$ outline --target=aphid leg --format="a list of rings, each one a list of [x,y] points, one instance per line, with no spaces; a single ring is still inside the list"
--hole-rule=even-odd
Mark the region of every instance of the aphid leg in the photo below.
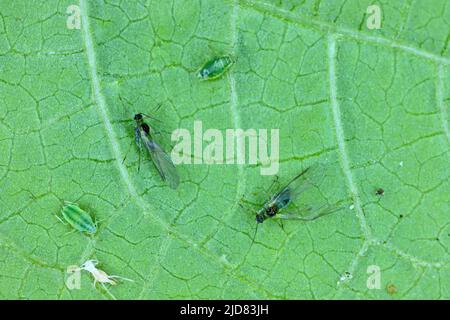
[[[67,223],[65,222],[59,217],[58,216],[56,213],[55,216],[59,221],[65,225],[67,225]]]
[[[259,207],[259,204],[254,203],[246,199],[245,195],[242,195],[242,196],[238,204],[239,204],[239,207],[240,205],[242,209],[244,207],[241,204],[243,203],[247,205],[249,205],[255,207]]]
[[[240,208],[247,211],[253,211],[256,206],[257,208],[257,205],[249,202],[245,200],[242,200],[245,198],[241,198],[241,200],[237,203]]]
[[[282,221],[282,219],[278,219],[278,222],[282,230],[285,232],[284,225]]]
[[[134,282],[134,280],[127,278],[115,275],[111,275],[110,277],[109,275],[109,278],[113,278],[127,281],[132,282]]]
[[[94,222],[95,227],[98,227],[98,224],[101,222],[106,221],[106,218],[102,219],[96,220]]]
[[[137,144],[138,150],[138,173],[140,169],[140,159],[142,148],[142,140],[140,136],[140,133],[138,128],[136,128],[135,131],[135,143]]]
[[[105,285],[106,284],[101,283],[102,286],[105,291],[111,296],[113,300],[117,300],[115,296],[109,291]]]
[[[171,135],[172,133],[168,131],[163,129],[158,129],[160,130],[153,129],[153,133],[154,132],[157,134],[161,134],[161,132],[165,133],[166,134]]]
[[[249,252],[252,247],[255,241],[258,228],[259,223],[257,223],[255,228],[255,232],[253,238],[252,237],[252,242],[249,248]]]
[[[122,161],[122,163],[124,163],[130,150],[131,150],[132,142],[131,144],[130,142],[129,147]]]
[[[323,206],[317,210],[319,212],[315,213],[314,213],[304,217],[304,220],[309,221],[311,221],[317,219],[321,217],[332,213],[338,210],[340,210],[336,207],[331,207]]]
[[[142,149],[141,148],[141,141],[139,144],[138,159],[138,172],[140,172],[141,157],[141,153]]]
[[[243,204],[242,202],[244,201],[245,197],[243,194],[241,198],[238,203],[238,204],[241,208],[242,209],[246,210],[244,209],[246,209]]]
[[[75,229],[73,230],[72,230],[64,234],[63,237],[64,237],[77,231],[79,231]]]

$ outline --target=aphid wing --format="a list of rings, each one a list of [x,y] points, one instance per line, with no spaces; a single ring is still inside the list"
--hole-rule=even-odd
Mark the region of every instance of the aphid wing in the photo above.
[[[287,206],[291,201],[292,200],[291,195],[291,191],[290,189],[286,187],[281,191],[274,196],[266,205],[266,207],[268,207],[272,205],[276,205],[279,209],[281,209]]]
[[[331,165],[327,166],[319,163],[308,168],[295,177],[276,195],[272,201],[276,203],[281,210],[286,207],[291,213],[286,213],[282,210],[276,216],[283,219],[291,219],[305,221],[310,221],[318,218],[338,211],[344,208],[346,200],[341,200],[336,203],[332,195],[326,192],[331,182],[335,181],[339,174],[336,166]]]
[[[169,186],[174,189],[178,188],[179,182],[179,177],[176,169],[171,159],[162,149],[157,143],[145,137],[145,139],[143,139],[144,143],[150,154],[153,162],[163,180],[168,182]]]
[[[296,199],[300,195],[312,186],[320,184],[323,177],[324,168],[322,164],[316,164],[308,168],[303,171],[295,177],[278,193],[273,197],[272,201],[279,202],[287,201],[286,200],[287,195],[291,201]]]
[[[296,177],[289,183],[287,187],[291,190],[291,197],[295,198],[297,197],[311,187],[320,185],[324,177],[326,170],[325,166],[321,164],[315,164],[310,167],[306,169]]]
[[[296,212],[278,214],[277,217],[284,219],[296,220],[307,221],[311,221],[324,216],[338,211],[346,207],[343,205],[333,205],[327,206],[325,205],[319,208],[305,207]]]

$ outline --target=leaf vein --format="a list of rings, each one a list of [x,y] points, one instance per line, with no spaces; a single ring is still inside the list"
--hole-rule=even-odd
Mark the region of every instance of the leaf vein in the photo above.
[[[285,20],[312,28],[357,40],[368,43],[372,43],[398,49],[429,60],[446,65],[450,65],[450,59],[435,54],[424,50],[418,49],[408,45],[399,43],[393,40],[377,36],[371,36],[347,28],[339,27],[333,24],[318,20],[315,20],[310,17],[305,17],[298,15],[296,15],[286,10],[265,3],[261,3],[253,0],[238,0],[244,5],[254,9],[255,10],[263,12]]]
[[[354,202],[356,213],[360,223],[361,228],[364,234],[364,242],[356,258],[352,262],[348,270],[347,271],[351,273],[356,269],[359,257],[363,255],[368,250],[368,242],[371,238],[371,233],[366,221],[362,208],[358,190],[353,178],[345,145],[345,138],[341,118],[341,113],[337,97],[336,70],[335,61],[336,63],[336,40],[334,35],[329,35],[327,51],[328,55],[329,71],[329,79],[330,101],[338,146],[338,151],[340,158],[341,167],[344,173]]]

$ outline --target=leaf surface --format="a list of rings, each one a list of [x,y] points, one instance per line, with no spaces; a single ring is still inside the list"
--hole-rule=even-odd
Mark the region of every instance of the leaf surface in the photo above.
[[[450,261],[449,257],[448,166],[449,136],[447,113],[450,101],[449,2],[444,0],[416,1],[377,1],[382,10],[382,27],[378,30],[366,29],[367,9],[371,0],[314,1],[226,0],[214,1],[96,1],[80,0],[81,30],[66,28],[68,1],[1,1],[0,11],[0,297],[10,299],[106,299],[111,297],[99,287],[93,288],[91,275],[82,272],[80,290],[67,289],[67,268],[95,258],[103,271],[135,280],[109,288],[118,299],[223,298],[249,299],[402,298],[449,299]],[[286,183],[303,169],[317,162],[327,163],[337,174],[319,189],[331,202],[351,197],[353,207],[308,223],[287,220],[282,228],[272,220],[260,225],[255,243],[251,245],[255,227],[255,208],[242,209],[239,205],[243,195],[250,202],[261,205],[271,196],[267,191],[275,178],[261,175],[259,165],[177,165],[181,181],[176,191],[163,184],[147,155],[137,173],[137,149],[133,141],[133,115],[138,112],[149,113],[162,122],[147,120],[153,128],[163,130],[157,141],[167,150],[171,149],[170,132],[180,127],[193,131],[194,121],[202,120],[203,129],[280,129],[280,184]],[[76,202],[99,221],[98,233],[92,238],[71,231],[55,218],[65,200]],[[199,81],[195,72],[210,58],[230,53],[239,59],[226,75],[215,81]],[[367,282],[374,265],[381,271],[381,289],[368,289]],[[382,197],[374,194],[381,186],[386,191]]]

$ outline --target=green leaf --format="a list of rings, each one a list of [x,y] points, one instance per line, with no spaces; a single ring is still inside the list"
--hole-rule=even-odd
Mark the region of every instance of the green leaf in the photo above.
[[[1,1],[0,6],[0,234],[0,297],[10,299],[107,299],[111,297],[99,286],[92,287],[93,278],[83,270],[80,289],[69,290],[65,282],[72,276],[66,268],[97,258],[103,271],[135,280],[108,287],[118,299],[223,298],[273,298],[282,299],[313,298],[450,299],[450,220],[448,214],[449,136],[447,111],[450,103],[449,1],[443,0],[415,1],[403,0],[387,1],[351,0],[333,1],[301,0],[257,1],[250,0],[80,1],[81,29],[70,29],[65,26],[71,1],[29,1]],[[339,173],[320,189],[321,195],[333,200],[352,198],[352,207],[311,222],[285,221],[282,227],[271,219],[260,225],[254,245],[252,241],[256,224],[254,211],[239,207],[242,195],[261,206],[268,198],[268,189],[274,178],[261,175],[259,165],[177,165],[182,182],[177,190],[172,190],[162,182],[146,155],[138,173],[132,118],[135,112],[153,113],[159,103],[163,106],[154,114],[161,122],[148,121],[162,132],[157,139],[167,151],[172,145],[168,132],[183,127],[192,132],[194,121],[201,120],[204,129],[251,128],[280,129],[280,183],[285,183],[307,166],[322,161]],[[75,202],[100,222],[97,234],[93,238],[72,232],[55,218],[65,200]],[[237,56],[237,63],[216,81],[199,81],[195,72],[208,60],[223,53]],[[381,29],[367,29],[367,6],[377,3],[382,11]],[[380,289],[371,289],[366,285],[375,275],[369,270],[380,270]],[[374,193],[380,187],[386,191],[382,197]],[[125,105],[119,96],[133,103]]]

